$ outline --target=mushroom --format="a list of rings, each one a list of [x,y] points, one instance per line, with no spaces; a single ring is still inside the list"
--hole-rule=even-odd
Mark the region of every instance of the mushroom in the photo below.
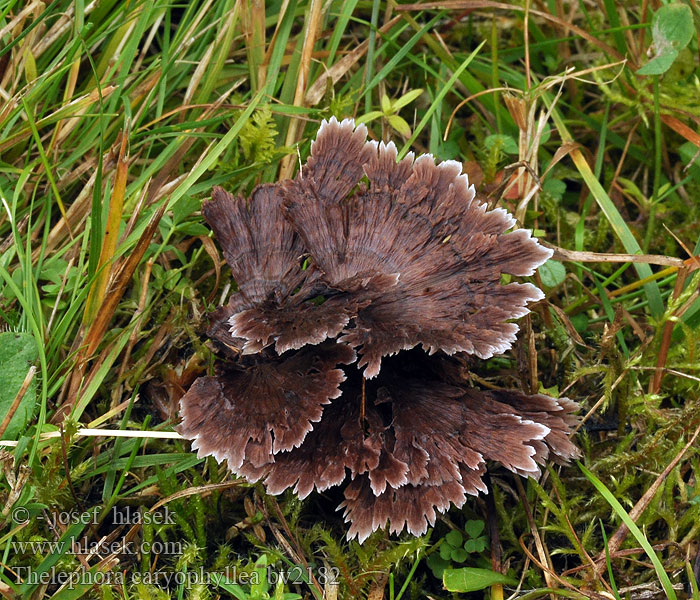
[[[247,201],[216,187],[202,211],[221,245],[238,287],[226,305],[211,313],[208,334],[227,350],[214,376],[200,377],[182,398],[179,433],[193,441],[199,455],[212,455],[248,481],[263,481],[272,495],[291,488],[301,497],[348,481],[342,506],[350,524],[348,535],[363,540],[373,531],[388,524],[392,532],[422,534],[449,505],[461,506],[469,495],[488,491],[482,480],[488,459],[524,476],[536,475],[546,459],[565,462],[579,455],[569,436],[578,420],[576,402],[512,390],[479,390],[463,378],[467,354],[485,359],[510,349],[519,327],[512,320],[529,313],[528,304],[544,298],[541,290],[529,283],[501,283],[502,275],[529,276],[553,254],[522,229],[512,230],[516,221],[503,209],[487,210],[455,160],[437,164],[431,155],[398,157],[394,143],[367,141],[367,127],[332,118],[321,125],[308,160],[294,180],[258,186]]]

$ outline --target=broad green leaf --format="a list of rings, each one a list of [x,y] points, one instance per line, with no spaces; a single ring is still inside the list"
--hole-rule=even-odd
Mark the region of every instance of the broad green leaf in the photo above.
[[[393,107],[394,111],[397,111],[403,107],[409,104],[419,97],[423,93],[424,89],[418,88],[420,89],[415,89],[408,92],[399,98],[393,103]]]
[[[471,538],[475,538],[479,536],[483,531],[485,527],[484,521],[480,520],[468,520],[465,525],[465,531]]]
[[[548,178],[543,185],[542,191],[546,193],[554,199],[560,201],[566,191],[566,183],[561,180]]]
[[[457,547],[462,546],[463,538],[460,532],[456,530],[453,530],[446,534],[445,539],[447,543],[453,547]]]
[[[671,46],[678,51],[686,46],[692,38],[694,33],[693,16],[692,11],[689,6],[681,3],[674,3],[659,7],[652,20],[652,34],[654,42],[657,48],[657,53],[661,53],[662,49],[667,46]]]
[[[401,117],[397,115],[391,115],[387,117],[387,120],[394,130],[395,130],[403,136],[407,138],[411,135],[411,129],[408,123]]]
[[[669,70],[678,55],[677,51],[671,49],[663,54],[659,55],[652,59],[638,70],[637,69],[637,74],[644,75],[659,75],[664,73]]]
[[[464,549],[460,547],[461,548],[454,548],[451,553],[451,559],[456,562],[463,562],[467,559],[468,555]]]
[[[10,332],[2,332],[0,338],[0,420],[5,417],[14,401],[30,368],[38,360],[38,350],[35,339],[31,334]],[[36,402],[36,379],[33,379],[22,399],[4,434],[2,439],[15,439],[31,418],[33,414]]]
[[[381,108],[384,114],[387,115],[391,113],[392,112],[392,108],[390,100],[386,94],[383,94],[381,98]]]
[[[500,573],[486,569],[464,567],[459,569],[446,569],[443,574],[443,585],[448,591],[455,592],[469,592],[482,590],[495,584],[517,585],[517,581]]]
[[[538,271],[543,285],[550,288],[558,285],[563,282],[566,276],[566,270],[563,264],[560,262],[550,259],[539,267]]]
[[[588,329],[589,321],[588,317],[583,313],[571,316],[570,320],[575,330],[579,333],[583,333]]]
[[[514,155],[518,155],[519,151],[518,146],[514,139],[510,136],[501,134],[494,134],[486,137],[484,141],[484,146],[490,151],[494,146],[498,146],[503,153]]]
[[[652,35],[655,52],[655,56],[645,65],[636,72],[641,75],[660,75],[668,70],[678,56],[680,50],[686,47],[694,35],[693,13],[689,6],[679,3],[673,3],[661,7],[656,12],[652,20]]]
[[[371,111],[361,116],[354,120],[357,126],[362,123],[367,123],[380,117],[383,116],[382,111]]]
[[[426,562],[428,566],[431,570],[436,578],[442,578],[443,573],[450,565],[449,560],[443,558],[439,555],[435,553],[429,555]],[[449,547],[446,545],[442,545],[441,547]]]
[[[172,207],[172,215],[173,223],[176,225],[201,208],[201,200],[188,195],[186,195],[179,199]]]
[[[487,537],[481,536],[476,538],[470,539],[465,543],[464,548],[467,552],[472,553],[479,553],[485,550],[487,546]]]

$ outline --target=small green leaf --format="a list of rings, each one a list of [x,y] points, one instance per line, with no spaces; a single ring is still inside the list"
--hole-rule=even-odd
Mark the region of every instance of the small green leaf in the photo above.
[[[451,559],[456,562],[463,562],[467,559],[468,555],[464,549],[460,547],[461,548],[454,548],[451,553]]]
[[[450,558],[453,547],[447,543],[443,543],[440,547],[439,552],[440,557],[444,560],[449,560]]]
[[[661,7],[656,11],[652,20],[652,35],[656,46],[671,45],[677,50],[684,48],[690,41],[694,35],[693,15],[690,7],[681,3],[673,3]]]
[[[0,338],[0,421],[8,413],[19,391],[30,368],[38,358],[38,351],[35,339],[31,334],[16,332],[2,332]],[[2,438],[14,440],[32,417],[35,410],[37,381],[35,377],[30,384],[21,401]]]
[[[189,196],[183,196],[172,206],[172,213],[173,223],[176,225],[201,208],[201,203],[199,199]]]
[[[659,75],[666,72],[672,65],[681,50],[686,47],[694,35],[694,25],[692,9],[688,6],[680,3],[674,3],[660,7],[655,13],[652,20],[652,37],[656,55],[636,72],[641,75]]]
[[[409,137],[411,134],[411,129],[408,123],[401,117],[397,115],[391,115],[387,117],[387,120],[394,130],[404,137]]]
[[[457,530],[453,530],[446,534],[445,539],[448,544],[454,548],[461,546],[463,541],[463,537],[461,533]]]
[[[424,89],[417,89],[411,90],[396,100],[393,104],[393,109],[396,113],[403,107],[409,104],[419,97],[423,93]]]
[[[507,154],[518,155],[519,151],[518,146],[512,137],[501,134],[494,134],[486,137],[484,141],[484,145],[486,149],[491,150],[497,145],[501,151]]]
[[[382,111],[371,111],[361,116],[354,120],[357,126],[362,123],[367,123],[380,117],[383,116]]]
[[[580,313],[580,314],[572,316],[570,320],[575,330],[579,333],[585,332],[588,328],[589,320],[585,313]]]
[[[385,93],[381,98],[381,108],[384,114],[385,115],[389,115],[393,113],[394,112],[392,108],[391,102],[387,95]]]
[[[637,69],[637,74],[642,75],[659,75],[665,73],[672,65],[678,55],[677,51],[670,49],[663,54],[659,55],[652,59],[638,70]]]
[[[205,226],[199,223],[185,223],[178,226],[177,231],[182,233],[186,235],[195,237],[197,236],[208,235],[209,231]]]
[[[477,547],[477,543],[475,539],[470,539],[465,542],[464,547],[465,551],[469,553],[474,553],[478,552]]]
[[[436,578],[442,578],[443,572],[450,566],[450,562],[448,560],[441,558],[437,553],[433,553],[428,556],[426,563],[431,570]]]
[[[268,562],[267,561],[267,556],[263,553],[257,560],[254,566],[254,571],[257,575],[257,580],[251,583],[251,597],[262,598],[263,593],[267,591],[268,586],[267,569]]]
[[[446,590],[453,592],[469,592],[482,590],[495,584],[517,585],[517,581],[500,573],[486,569],[464,567],[459,569],[446,569],[443,574],[443,584]]]
[[[29,84],[33,82],[37,79],[37,69],[35,60],[34,56],[27,46],[25,53],[25,62],[24,66],[26,81]]]
[[[468,535],[472,538],[476,538],[484,531],[485,525],[484,521],[480,520],[468,520],[465,525],[465,530]]]
[[[558,285],[564,281],[566,274],[566,270],[563,264],[557,261],[551,259],[539,267],[538,271],[543,285],[550,288]]]
[[[543,184],[542,191],[546,193],[555,200],[560,201],[562,198],[566,190],[566,182],[556,179],[547,179],[545,183]]]

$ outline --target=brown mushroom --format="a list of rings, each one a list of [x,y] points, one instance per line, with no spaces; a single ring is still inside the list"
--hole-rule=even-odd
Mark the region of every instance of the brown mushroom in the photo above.
[[[520,475],[536,475],[546,459],[565,462],[579,454],[569,437],[576,422],[576,402],[507,390],[480,391],[461,376],[461,357],[471,354],[483,359],[510,349],[519,327],[511,321],[528,313],[528,303],[542,299],[543,293],[531,283],[501,283],[502,275],[527,276],[552,255],[525,230],[512,230],[516,222],[504,209],[488,210],[477,198],[458,162],[436,163],[430,155],[398,159],[395,145],[366,141],[367,128],[333,118],[321,126],[309,158],[294,180],[256,188],[248,201],[217,188],[202,210],[222,247],[238,287],[227,305],[212,313],[208,335],[231,349],[213,377],[200,377],[182,399],[180,434],[194,440],[200,456],[210,454],[250,481],[262,480],[273,495],[292,487],[300,497],[348,482],[342,507],[351,526],[347,535],[361,539],[388,523],[392,532],[423,533],[450,504],[461,506],[468,495],[487,491],[482,479],[487,461],[494,461]]]

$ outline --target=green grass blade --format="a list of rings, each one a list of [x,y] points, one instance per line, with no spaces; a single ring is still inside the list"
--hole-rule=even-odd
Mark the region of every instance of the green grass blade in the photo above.
[[[430,119],[437,106],[444,98],[467,67],[477,55],[486,42],[484,39],[479,45],[463,62],[438,93],[419,123],[415,128],[411,137],[407,141],[401,149],[398,156],[399,160],[404,157],[411,147]]]
[[[580,150],[572,150],[571,156],[580,174],[589,188],[598,205],[608,220],[614,232],[623,245],[627,253],[634,254],[642,254],[641,248],[628,226],[594,174]],[[644,285],[644,288],[651,313],[657,319],[662,317],[664,313],[664,305],[658,285],[654,280]],[[574,141],[565,124],[563,119],[556,109],[551,114],[563,143],[570,143]],[[641,280],[653,276],[649,264],[635,263],[635,268]]]
[[[619,517],[623,521],[637,541],[642,547],[653,564],[660,582],[669,600],[676,600],[677,597],[672,584],[658,556],[645,536],[619,502],[603,483],[595,475],[579,462],[579,467],[586,477],[595,487],[604,498]]]

